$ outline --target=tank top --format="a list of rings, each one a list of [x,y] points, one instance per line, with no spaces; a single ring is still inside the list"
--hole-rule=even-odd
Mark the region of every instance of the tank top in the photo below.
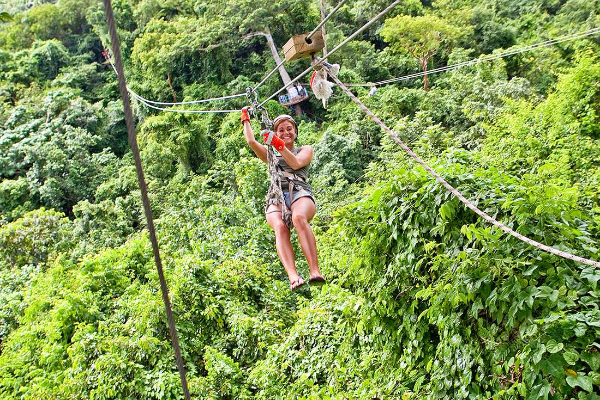
[[[281,186],[283,191],[289,191],[289,182],[286,178],[288,178],[306,183],[308,176],[308,165],[296,170],[292,169],[287,163],[281,155],[277,155],[278,165],[284,172],[284,177],[281,182]],[[295,155],[297,155],[301,148],[294,148],[291,152]]]

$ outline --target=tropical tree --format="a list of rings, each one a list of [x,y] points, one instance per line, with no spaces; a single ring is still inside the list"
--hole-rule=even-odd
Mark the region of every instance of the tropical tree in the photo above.
[[[415,58],[419,63],[424,75],[424,89],[428,91],[428,80],[427,71],[430,58],[445,44],[451,46],[454,41],[459,37],[460,33],[458,29],[439,18],[431,15],[418,17],[404,16],[403,15],[386,20],[381,33],[385,41],[391,44],[394,49],[407,52]]]

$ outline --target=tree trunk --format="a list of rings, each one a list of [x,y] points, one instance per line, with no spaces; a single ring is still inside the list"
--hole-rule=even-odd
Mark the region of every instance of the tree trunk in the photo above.
[[[325,24],[323,24],[322,29],[322,35],[324,43],[324,47],[322,51],[323,58],[326,62],[327,60],[327,54],[326,33],[326,29]],[[325,0],[321,0],[320,8],[321,16],[321,20],[325,19],[326,18],[325,9]]]
[[[281,59],[272,37],[269,27],[266,27],[264,33],[277,66],[281,63]],[[284,85],[288,85],[291,81],[291,79],[284,66],[282,64],[279,68],[279,72],[283,81]],[[302,115],[302,109],[300,104],[295,104],[294,107],[295,115]],[[288,94],[290,94],[290,87],[287,87]]]
[[[178,100],[175,92],[173,87],[170,73],[167,73],[167,77],[168,85],[171,91],[174,102],[178,102]]]

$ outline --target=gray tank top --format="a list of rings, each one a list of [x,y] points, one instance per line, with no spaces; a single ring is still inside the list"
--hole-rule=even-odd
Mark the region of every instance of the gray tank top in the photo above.
[[[288,177],[295,180],[299,180],[306,183],[308,176],[308,165],[297,170],[292,169],[287,163],[282,156],[278,155],[277,158],[279,167],[284,171],[284,177]],[[283,191],[289,191],[289,183],[287,179],[282,179],[281,186]],[[297,155],[301,148],[294,148],[292,152],[295,155]]]

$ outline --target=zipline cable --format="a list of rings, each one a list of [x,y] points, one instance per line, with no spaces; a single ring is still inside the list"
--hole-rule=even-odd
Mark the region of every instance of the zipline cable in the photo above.
[[[332,50],[327,56],[328,58],[334,53],[355,37],[361,33],[379,19],[390,11],[401,2],[401,0],[397,0],[389,6],[384,10],[369,21]],[[296,82],[316,67],[320,65],[325,61],[322,59],[315,64],[308,68],[295,78],[287,84],[267,98],[263,102],[258,105],[262,106],[268,101]]]
[[[165,306],[168,325],[172,340],[172,344],[175,354],[185,400],[190,400],[190,394],[188,388],[183,360],[179,344],[177,332],[170,304],[168,289],[163,271],[150,203],[138,146],[137,143],[135,123],[133,117],[130,105],[120,51],[119,40],[115,23],[111,4],[111,0],[104,0],[106,20],[108,24],[112,48],[115,59],[120,94],[123,102],[125,116],[125,120],[128,132],[128,140],[133,153],[140,190],[154,256],[160,283],[161,291]]]
[[[343,6],[346,1],[347,0],[342,0],[323,20],[306,36],[305,41],[307,41],[307,43],[311,43],[309,41],[311,38],[331,17],[336,12]]]
[[[480,63],[494,60],[550,46],[560,43],[579,39],[600,33],[600,28],[595,28],[589,30],[548,40],[516,49],[463,62],[447,66],[436,68],[425,72],[423,71],[399,77],[372,83],[350,83],[344,84],[348,87],[373,87],[410,79],[452,70]]]
[[[236,94],[213,98],[198,100],[179,102],[162,102],[150,100],[146,99],[138,94],[135,94],[138,100],[146,104],[171,105],[183,105],[204,103],[209,102],[226,100],[246,96],[245,92],[240,94]],[[116,75],[118,76],[117,70],[114,65],[110,59],[110,56],[106,56],[106,60],[110,63]],[[134,94],[130,88],[126,89],[131,93],[129,94]]]
[[[284,54],[284,60],[282,61],[262,79],[257,85],[252,88],[256,90],[268,80],[287,60],[285,58],[286,54],[295,47],[291,46]],[[309,40],[314,34],[317,30],[321,28],[324,23],[346,2],[346,0],[342,0],[330,13],[325,19],[323,19],[319,25],[313,29],[313,31],[308,34],[305,40]]]
[[[388,134],[391,139],[395,142],[412,158],[420,165],[442,185],[470,209],[485,220],[503,231],[528,244],[549,253],[595,267],[600,267],[600,262],[580,257],[543,244],[526,237],[522,235],[498,221],[483,211],[478,208],[467,199],[456,189],[428,165],[411,149],[398,138],[389,127],[388,127],[367,107],[334,75],[329,74],[331,77],[342,90],[372,119]]]
[[[292,49],[295,47],[291,46],[284,54],[284,59],[271,70],[257,85],[252,88],[256,90],[268,80],[287,60],[285,58],[286,54]],[[244,95],[246,95],[245,92]]]
[[[246,93],[237,94],[206,99],[178,102],[161,102],[147,99],[136,93],[128,87],[127,89],[134,98],[150,108],[162,111],[185,113],[227,113],[241,111],[239,110],[191,110],[169,109],[153,106],[154,105],[165,105],[169,106],[180,105],[197,104],[217,101],[221,101],[241,97],[245,97]],[[255,91],[257,89],[261,86],[286,62],[285,58],[286,54],[294,47],[290,47],[284,54],[284,60],[277,64],[254,88]],[[332,17],[335,12],[346,2],[346,0],[342,0],[331,12],[312,32],[307,35],[306,39],[310,39],[314,34],[326,21]],[[114,70],[115,66],[111,64]]]

